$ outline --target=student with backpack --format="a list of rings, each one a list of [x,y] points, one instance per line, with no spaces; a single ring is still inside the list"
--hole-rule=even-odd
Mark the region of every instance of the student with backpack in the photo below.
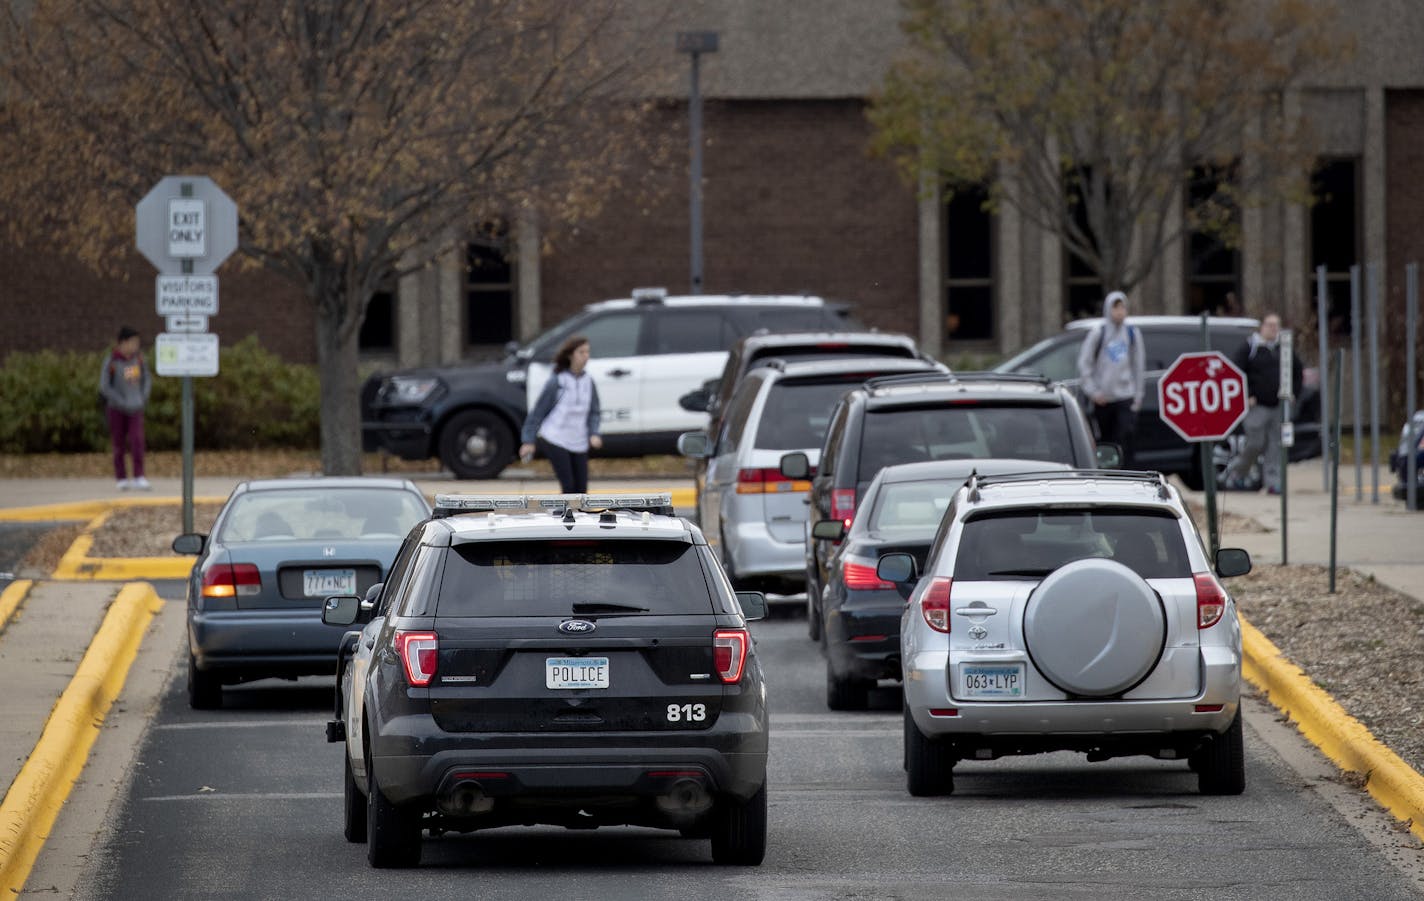
[[[145,476],[144,463],[145,442],[144,427],[144,411],[152,388],[152,378],[140,349],[140,338],[137,329],[124,325],[118,332],[116,344],[105,360],[99,379],[99,392],[104,401],[113,452],[113,464],[118,490],[147,490],[152,487]],[[126,454],[132,457],[133,479],[127,477]]]
[[[597,389],[586,367],[590,354],[589,339],[583,335],[574,335],[564,341],[555,354],[553,372],[523,424],[519,454],[522,460],[531,460],[536,449],[550,461],[564,494],[587,492],[589,451],[603,447],[600,433],[600,404]]]
[[[1077,363],[1081,389],[1091,405],[1090,412],[1097,425],[1100,442],[1116,444],[1121,448],[1124,467],[1130,468],[1132,453],[1131,441],[1137,413],[1142,405],[1145,377],[1145,347],[1140,331],[1125,322],[1128,314],[1128,297],[1121,291],[1113,291],[1105,297],[1103,322],[1090,329],[1080,350]]]

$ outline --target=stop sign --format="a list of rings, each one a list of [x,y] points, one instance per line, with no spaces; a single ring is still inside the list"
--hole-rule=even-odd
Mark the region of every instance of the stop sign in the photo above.
[[[1247,414],[1246,379],[1244,373],[1224,355],[1214,350],[1181,354],[1161,377],[1158,385],[1159,415],[1168,425],[1187,441],[1210,441],[1224,439]]]

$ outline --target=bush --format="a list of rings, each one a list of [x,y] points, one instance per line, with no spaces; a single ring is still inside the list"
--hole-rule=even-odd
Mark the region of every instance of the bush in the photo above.
[[[287,363],[262,348],[254,335],[221,350],[219,376],[194,379],[195,448],[207,450],[251,449],[265,447],[312,449],[319,447],[319,379],[314,366]],[[101,353],[45,351],[9,354],[0,368],[0,452],[21,453],[105,451],[109,446],[107,426],[98,398],[98,380],[108,349]],[[181,446],[181,378],[155,376],[145,419],[146,445],[153,450],[178,450]],[[153,367],[151,350],[145,353],[151,371]]]

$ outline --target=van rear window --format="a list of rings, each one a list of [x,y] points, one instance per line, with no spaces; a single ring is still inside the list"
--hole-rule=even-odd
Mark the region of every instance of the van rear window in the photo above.
[[[514,616],[561,616],[587,614],[667,615],[714,613],[711,591],[694,546],[683,542],[662,540],[562,540],[473,542],[453,546],[447,556],[436,613],[440,616],[491,617]]]

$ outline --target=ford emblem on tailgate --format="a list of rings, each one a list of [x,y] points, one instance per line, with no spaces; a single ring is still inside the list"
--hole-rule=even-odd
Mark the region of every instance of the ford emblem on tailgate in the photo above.
[[[561,622],[558,627],[559,631],[566,634],[581,634],[590,633],[596,629],[596,623],[589,621],[576,619]]]

